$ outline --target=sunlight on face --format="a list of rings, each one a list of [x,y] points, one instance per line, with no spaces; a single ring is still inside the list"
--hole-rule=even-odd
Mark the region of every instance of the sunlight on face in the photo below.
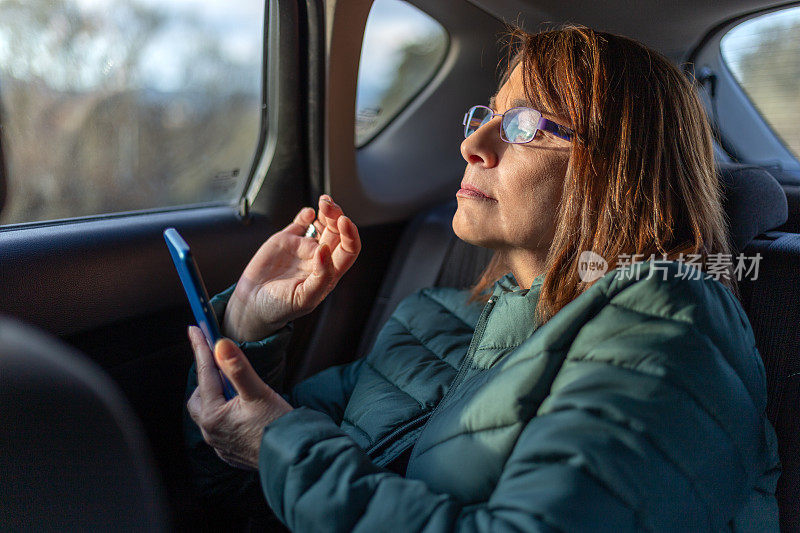
[[[502,141],[500,135],[500,118],[496,117],[483,125],[461,143],[461,152],[467,164],[461,189],[457,195],[458,208],[453,220],[453,228],[459,238],[473,244],[501,251],[546,254],[553,239],[557,213],[571,149],[569,142],[542,131],[537,132],[532,141],[524,144],[510,144]],[[518,66],[493,99],[496,112],[502,113],[525,102],[521,73]],[[528,137],[538,124],[539,113],[522,112],[507,125],[508,134],[514,138]],[[563,117],[546,117],[564,124],[569,124]]]

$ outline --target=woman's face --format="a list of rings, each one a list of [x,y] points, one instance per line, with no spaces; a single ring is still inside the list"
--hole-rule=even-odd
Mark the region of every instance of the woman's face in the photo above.
[[[524,250],[546,254],[554,237],[556,216],[570,155],[570,142],[539,130],[531,142],[524,144],[510,144],[500,140],[501,117],[497,116],[481,127],[462,142],[461,152],[467,164],[461,187],[457,194],[458,207],[453,220],[453,229],[458,237],[469,243],[500,251]],[[520,67],[516,67],[507,81],[489,104],[498,114],[518,106],[534,107],[525,100]],[[551,116],[545,113],[545,117],[567,127],[572,125],[562,117]]]

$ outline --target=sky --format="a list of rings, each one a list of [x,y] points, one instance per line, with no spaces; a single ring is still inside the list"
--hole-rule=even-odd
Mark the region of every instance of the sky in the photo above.
[[[367,22],[359,67],[358,90],[358,108],[369,107],[376,104],[382,91],[389,85],[393,78],[392,74],[400,57],[399,52],[407,43],[421,40],[431,33],[438,31],[439,24],[428,15],[408,3],[398,0],[375,0]]]

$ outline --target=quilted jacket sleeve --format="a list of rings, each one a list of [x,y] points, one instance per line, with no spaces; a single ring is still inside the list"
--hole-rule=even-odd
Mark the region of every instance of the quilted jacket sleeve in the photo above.
[[[196,366],[192,364],[188,377],[183,412],[183,423],[184,441],[187,448],[189,465],[193,475],[193,482],[200,496],[210,502],[227,510],[236,510],[246,513],[252,513],[258,510],[269,512],[263,502],[256,473],[233,468],[222,461],[204,440],[198,427],[190,417],[186,408],[186,403],[197,386]],[[256,342],[239,343],[254,368],[264,381],[276,390],[282,391],[285,372],[285,351],[291,336],[291,324],[263,340]],[[224,316],[225,306],[233,291],[234,286],[212,298],[210,302],[218,317]]]
[[[721,530],[745,507],[768,522],[748,524],[761,530],[777,530],[777,525],[767,521],[777,516],[772,493],[778,474],[774,436],[763,415],[766,394],[753,383],[763,383],[763,376],[742,375],[749,371],[759,373],[759,364],[746,363],[749,357],[758,357],[751,344],[745,353],[725,353],[727,339],[751,341],[752,333],[735,322],[729,331],[724,321],[717,322],[714,335],[705,329],[712,324],[695,316],[697,309],[734,304],[698,300],[672,301],[656,291],[642,292],[633,289],[609,296],[607,304],[583,326],[570,346],[563,366],[538,414],[525,425],[489,499],[466,506],[448,494],[433,492],[423,481],[404,478],[377,466],[327,415],[303,407],[287,414],[264,429],[260,459],[261,485],[269,505],[282,521],[295,531],[488,531],[558,531]],[[740,320],[735,312],[725,319]]]
[[[360,365],[360,361],[327,369],[298,384],[289,393],[284,393],[285,355],[291,336],[291,324],[259,342],[239,343],[254,369],[265,382],[281,394],[293,406],[307,406],[325,413],[334,420],[340,420]],[[197,386],[196,366],[192,364],[189,373],[184,405],[184,436],[195,485],[201,496],[225,508],[251,511],[262,507],[266,509],[256,473],[233,468],[222,461],[205,442],[199,429],[189,415],[185,404]],[[225,306],[235,286],[213,297],[211,303],[218,317],[224,316]]]

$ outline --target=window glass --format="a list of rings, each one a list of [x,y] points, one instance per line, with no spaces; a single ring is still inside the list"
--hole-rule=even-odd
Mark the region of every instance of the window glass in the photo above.
[[[796,157],[800,157],[800,8],[793,8],[767,14],[745,21],[731,30],[721,41],[722,56],[737,80],[761,114]]]
[[[0,0],[0,94],[3,106],[3,138],[6,155],[8,196],[0,221],[5,224],[219,201],[235,201],[251,167],[260,127],[264,0]]]
[[[399,113],[402,109],[430,80],[438,69],[447,51],[448,37],[443,27],[431,17],[408,3],[398,0],[376,0],[371,9],[366,26],[360,61],[357,90],[355,146],[363,146]]]

